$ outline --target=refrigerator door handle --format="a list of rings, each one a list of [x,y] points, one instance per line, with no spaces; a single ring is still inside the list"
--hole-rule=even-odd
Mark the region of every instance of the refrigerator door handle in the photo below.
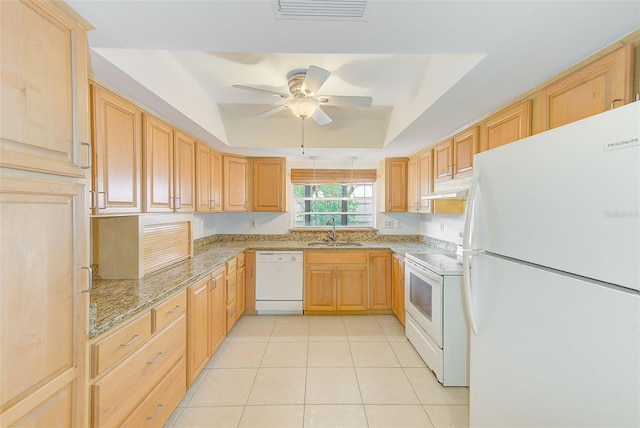
[[[469,190],[468,199],[465,216],[465,227],[463,241],[463,278],[466,310],[472,332],[476,337],[478,334],[478,329],[473,307],[472,302],[471,265],[471,257],[483,252],[472,247],[475,218],[475,208],[479,182],[479,175],[475,175]]]
[[[464,270],[463,274],[464,294],[466,310],[472,332],[476,337],[478,334],[478,329],[473,307],[471,295],[472,291],[470,272],[471,257],[482,252],[478,250],[463,250],[463,268]]]

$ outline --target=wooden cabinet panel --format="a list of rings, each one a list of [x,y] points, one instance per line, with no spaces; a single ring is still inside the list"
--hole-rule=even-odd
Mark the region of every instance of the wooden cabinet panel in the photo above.
[[[427,150],[419,154],[417,162],[418,188],[419,187],[418,197],[419,209],[420,213],[431,213],[431,200],[425,198],[433,192],[433,161],[432,150]]]
[[[91,373],[92,377],[96,377],[107,371],[115,364],[123,359],[137,349],[151,336],[152,326],[151,313],[147,312],[144,316],[138,318],[130,322],[111,333],[105,338],[96,342],[91,345],[91,352],[92,366]]]
[[[489,150],[527,137],[531,135],[531,125],[532,103],[531,99],[523,102],[502,111],[492,116],[484,121],[481,126],[481,151]]]
[[[416,155],[409,158],[407,165],[407,212],[419,212],[420,208],[419,202],[420,198],[420,194],[418,168],[418,160]]]
[[[286,212],[286,200],[285,202],[286,189],[285,185],[286,163],[285,158],[252,158],[252,202],[251,207],[252,211]]]
[[[304,304],[305,310],[336,310],[336,290],[335,273],[334,269],[330,267],[314,266],[305,266]]]
[[[0,267],[0,317],[2,328],[0,339],[0,406],[3,424],[9,425],[29,408],[24,401],[15,412],[10,408],[33,394],[33,406],[73,381],[75,389],[69,410],[75,421],[84,421],[82,409],[75,407],[84,405],[83,396],[87,381],[84,375],[86,364],[86,341],[88,325],[88,293],[81,292],[88,288],[88,275],[79,270],[81,266],[88,266],[88,237],[86,196],[87,186],[81,182],[47,181],[1,176],[0,181],[0,241],[1,250]]]
[[[633,44],[627,44],[619,49],[551,84],[541,91],[541,117],[543,130],[552,129],[605,111],[632,101],[633,82],[634,48]]]
[[[144,123],[143,128],[143,163],[145,196],[144,205],[146,212],[173,212],[174,207],[173,176],[173,158],[174,154],[173,147],[173,128],[167,124],[152,116],[144,113],[143,118]]]
[[[223,156],[223,175],[224,179],[223,206],[223,211],[249,211],[249,206],[247,168],[247,159],[233,156]]]
[[[305,262],[308,264],[367,264],[367,253],[364,251],[305,251]]]
[[[384,162],[385,189],[384,202],[385,200],[384,211],[389,212],[407,212],[407,166],[408,158],[387,158]]]
[[[404,293],[405,289],[404,282],[404,262],[403,258],[393,253],[392,260],[392,309],[394,313],[403,325],[405,324],[405,298]]]
[[[10,426],[12,427],[69,427],[73,426],[74,417],[73,412],[73,382],[70,382],[57,391],[17,421]]]
[[[138,405],[181,358],[185,357],[186,345],[185,335],[186,329],[186,316],[182,315],[165,329],[155,335],[132,355],[92,385],[92,423],[94,427],[119,425]]]
[[[244,265],[237,269],[237,287],[236,285],[237,290],[236,294],[237,312],[237,317],[240,318],[243,314],[245,310],[245,274],[246,270]]]
[[[169,299],[157,305],[152,310],[153,332],[156,332],[161,329],[179,316],[187,311],[187,296],[185,292],[181,291]]]
[[[85,23],[78,23],[52,3],[35,2],[1,1],[0,6],[0,39],[2,55],[0,79],[2,97],[0,107],[0,166],[77,177],[86,177],[85,168],[90,164],[88,148],[89,144],[87,100],[87,59],[88,49]]]
[[[184,382],[186,367],[185,358],[182,358],[157,386],[128,418],[123,422],[122,427],[141,428],[145,428],[156,427],[161,428],[171,415],[173,411],[178,405],[186,392],[186,388]]]
[[[473,127],[457,135],[453,139],[453,147],[454,159],[453,178],[457,178],[467,176],[473,174],[473,159],[478,149],[479,131],[479,127]]]
[[[174,170],[174,211],[179,212],[195,212],[195,157],[196,143],[194,139],[179,131],[174,131],[175,138],[174,145],[174,162],[173,166]]]
[[[196,188],[196,212],[216,212],[222,210],[222,175],[223,171],[222,164],[222,155],[209,147],[203,143],[197,142],[196,147],[196,168],[195,172]]]
[[[209,297],[210,284],[211,278],[207,277],[192,285],[187,288],[188,303],[187,332],[187,385],[191,385],[208,362],[210,355],[209,339],[210,335],[209,328],[210,324],[209,313],[210,295]]]
[[[451,139],[434,146],[433,151],[433,165],[435,182],[449,181],[452,177],[453,171],[453,140]]]
[[[225,285],[225,269],[221,268],[211,275],[210,290],[210,303],[209,307],[210,313],[210,329],[209,354],[212,355],[221,344],[226,336],[226,304]]]
[[[336,282],[336,310],[363,310],[367,309],[367,270],[366,266],[339,266],[335,268]]]
[[[246,261],[245,266],[245,309],[248,313],[255,314],[255,261],[256,255],[255,251],[245,251],[245,258]]]
[[[226,327],[228,333],[233,327],[238,317],[237,292],[238,285],[237,280],[238,280],[236,268],[236,260],[235,258],[226,263]]]
[[[141,199],[142,155],[142,111],[132,104],[96,85],[92,85],[93,168],[94,214],[137,213],[142,212]]]
[[[369,302],[368,309],[391,309],[392,305],[391,286],[391,254],[387,252],[382,252],[378,253],[371,253],[369,256]]]

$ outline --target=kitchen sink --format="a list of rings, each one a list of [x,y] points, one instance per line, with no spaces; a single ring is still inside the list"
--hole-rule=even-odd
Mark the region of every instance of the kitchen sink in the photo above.
[[[309,241],[308,246],[313,247],[330,247],[351,246],[362,246],[363,244],[359,242],[340,241],[334,242],[316,241],[318,242],[310,242]]]

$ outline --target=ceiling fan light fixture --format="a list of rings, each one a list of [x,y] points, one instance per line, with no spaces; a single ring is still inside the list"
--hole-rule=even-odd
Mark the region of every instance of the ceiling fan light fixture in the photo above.
[[[293,113],[296,117],[301,118],[307,118],[312,116],[319,107],[319,103],[315,100],[311,98],[301,97],[297,97],[292,99],[288,103],[288,107]]]

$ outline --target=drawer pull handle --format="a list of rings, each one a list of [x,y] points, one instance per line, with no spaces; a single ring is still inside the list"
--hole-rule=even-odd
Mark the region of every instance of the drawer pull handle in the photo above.
[[[180,309],[180,307],[181,306],[177,305],[171,310],[167,312],[170,314],[174,313]]]
[[[119,345],[122,347],[128,346],[130,345],[141,337],[140,334],[134,334],[136,335],[132,336],[131,340],[129,342]]]
[[[155,364],[164,354],[163,352],[158,352],[156,356],[152,361],[146,363],[149,365]]]
[[[163,407],[163,404],[159,404],[158,403],[157,408],[153,415],[147,417],[148,420],[152,420],[153,419],[159,414]]]

